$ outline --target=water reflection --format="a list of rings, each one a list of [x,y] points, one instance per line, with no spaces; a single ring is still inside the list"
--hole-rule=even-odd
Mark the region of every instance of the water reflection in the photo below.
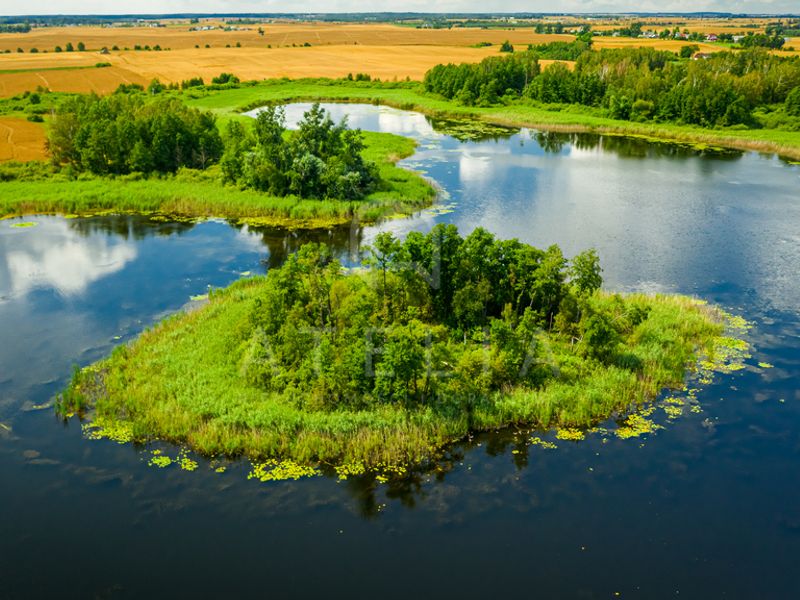
[[[35,232],[29,228],[15,229],[12,234],[0,235],[0,298],[24,295],[35,289],[50,288],[65,296],[71,296],[83,293],[90,283],[123,269],[126,264],[136,259],[138,251],[135,245],[126,242],[126,237],[116,238],[92,236],[87,240],[88,232],[80,233],[74,222],[47,219],[40,221]],[[14,222],[6,222],[3,226],[7,227]]]
[[[117,237],[126,240],[141,240],[153,236],[161,236],[168,237],[174,235],[179,235],[189,232],[194,227],[195,223],[189,220],[183,221],[165,221],[163,217],[151,218],[127,215],[110,215],[97,219],[78,218],[69,220],[70,229],[86,237],[99,233]]]
[[[357,225],[318,232],[246,227],[217,221],[171,225],[134,217],[73,220],[37,216],[38,227],[22,230],[0,223],[0,423],[0,472],[10,492],[0,495],[0,595],[53,597],[68,588],[74,597],[115,596],[141,597],[156,589],[173,596],[263,595],[264,581],[280,597],[295,593],[406,596],[408,590],[384,585],[402,569],[433,594],[471,596],[504,593],[529,594],[533,588],[544,597],[717,597],[797,597],[793,562],[800,551],[796,431],[800,418],[800,346],[798,191],[800,170],[771,157],[737,153],[705,153],[682,146],[600,136],[519,131],[508,137],[462,143],[438,132],[429,120],[379,107],[345,107],[355,125],[419,135],[420,151],[403,163],[423,170],[446,190],[448,208],[363,229]],[[541,246],[559,242],[568,254],[596,245],[610,288],[693,293],[732,308],[757,324],[752,336],[757,350],[747,369],[716,382],[700,394],[702,414],[690,414],[645,439],[558,441],[557,451],[527,446],[528,432],[511,429],[480,435],[449,448],[436,465],[382,485],[369,476],[337,483],[333,477],[266,485],[247,480],[248,464],[236,460],[220,475],[204,460],[196,473],[148,468],[146,449],[85,440],[74,421],[64,428],[48,410],[34,410],[63,386],[72,363],[92,363],[205,290],[280,264],[305,241],[327,242],[345,262],[358,260],[359,249],[383,228],[425,230],[440,222],[456,223],[465,233],[478,226]],[[43,574],[41,556],[82,556],[92,553],[92,576],[75,578],[74,560],[51,561]],[[476,541],[503,549],[502,559],[476,550]],[[458,579],[440,577],[446,569],[459,571]]]

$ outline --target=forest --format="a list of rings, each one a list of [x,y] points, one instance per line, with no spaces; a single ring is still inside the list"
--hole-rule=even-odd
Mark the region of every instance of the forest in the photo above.
[[[608,117],[624,120],[670,122],[708,127],[757,125],[754,116],[755,111],[785,110],[791,93],[800,85],[800,58],[775,56],[762,49],[750,49],[738,52],[719,52],[698,60],[682,59],[672,52],[645,48],[605,49],[580,52],[573,69],[559,62],[541,70],[538,64],[540,58],[565,52],[561,42],[557,47],[537,48],[507,57],[492,57],[474,65],[437,65],[426,74],[424,82],[426,90],[468,105],[488,106],[517,99],[544,104],[574,104],[602,109]]]

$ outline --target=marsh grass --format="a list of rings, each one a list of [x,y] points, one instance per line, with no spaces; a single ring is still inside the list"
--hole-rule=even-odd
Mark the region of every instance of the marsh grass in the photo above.
[[[129,345],[118,347],[109,358],[76,373],[71,384],[57,405],[61,415],[76,412],[90,419],[96,428],[130,432],[130,440],[143,442],[158,439],[186,445],[205,455],[247,456],[253,460],[282,459],[307,464],[353,465],[412,464],[434,459],[445,446],[473,432],[517,425],[546,429],[556,427],[579,433],[615,415],[622,420],[621,433],[653,431],[653,427],[641,427],[630,410],[652,401],[663,388],[683,386],[688,372],[704,357],[711,370],[725,370],[717,349],[732,345],[725,335],[725,313],[686,297],[629,295],[622,301],[649,308],[649,316],[636,327],[620,349],[621,359],[610,365],[579,355],[570,340],[548,333],[552,364],[560,374],[543,387],[509,389],[476,399],[469,409],[450,403],[408,406],[386,403],[357,409],[309,410],[281,394],[271,393],[248,383],[242,371],[242,357],[253,327],[249,317],[265,279],[249,278],[212,294],[205,308],[170,317]]]
[[[388,215],[409,214],[431,204],[435,196],[434,188],[420,175],[397,166],[396,161],[413,154],[416,143],[412,140],[395,135],[365,132],[365,158],[378,164],[381,180],[379,187],[362,200],[352,201],[305,199],[294,197],[275,197],[259,192],[221,184],[218,170],[214,168],[204,171],[184,170],[173,176],[144,178],[135,175],[115,178],[82,176],[74,179],[41,165],[3,166],[0,170],[0,217],[47,213],[86,215],[106,213],[152,213],[187,218],[222,217],[252,224],[305,228],[324,227],[348,222],[354,218],[364,222],[373,222]]]

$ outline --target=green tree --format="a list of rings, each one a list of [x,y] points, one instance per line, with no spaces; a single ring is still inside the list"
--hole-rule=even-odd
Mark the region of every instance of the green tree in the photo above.
[[[165,87],[158,78],[152,79],[147,88],[148,94],[153,95],[159,94],[164,91]]]
[[[589,249],[578,254],[572,259],[569,271],[571,282],[580,295],[589,295],[600,289],[602,285],[602,270],[597,252],[593,249]]]
[[[693,44],[691,45],[685,45],[680,48],[679,54],[680,58],[687,59],[691,58],[695,53],[699,52],[700,48],[697,44]]]
[[[388,316],[387,292],[387,274],[391,267],[395,262],[402,248],[401,243],[394,236],[391,232],[380,232],[376,237],[374,243],[369,248],[372,263],[376,265],[380,268],[382,275],[381,295],[383,302],[385,316]]]

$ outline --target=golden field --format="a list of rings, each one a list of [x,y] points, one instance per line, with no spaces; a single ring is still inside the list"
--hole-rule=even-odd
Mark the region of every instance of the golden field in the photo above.
[[[45,158],[45,131],[43,126],[23,119],[15,118],[0,117],[0,162],[13,160],[21,162]]]
[[[499,45],[507,39],[519,47],[553,41],[572,41],[573,35],[536,35],[532,29],[420,29],[383,24],[346,24],[284,23],[263,25],[264,35],[258,34],[258,26],[248,25],[237,31],[191,31],[187,22],[162,28],[146,27],[59,27],[35,29],[27,34],[1,34],[0,40],[0,96],[6,97],[41,86],[56,91],[109,93],[121,83],[145,84],[154,78],[170,83],[197,76],[207,80],[223,71],[232,72],[244,80],[280,77],[341,77],[350,73],[363,72],[382,79],[421,79],[429,68],[443,62],[476,62],[499,52]],[[597,48],[631,45],[647,46],[678,51],[685,42],[675,41],[597,38]],[[54,52],[55,46],[65,47],[68,42],[86,44],[85,52]],[[132,51],[135,45],[168,48],[162,51]],[[98,62],[111,63],[112,67],[94,68]],[[720,49],[711,45],[701,45],[706,52]],[[491,42],[494,46],[474,48],[480,42]],[[102,55],[101,48],[120,48]],[[40,51],[31,55],[30,48],[36,48]]]

